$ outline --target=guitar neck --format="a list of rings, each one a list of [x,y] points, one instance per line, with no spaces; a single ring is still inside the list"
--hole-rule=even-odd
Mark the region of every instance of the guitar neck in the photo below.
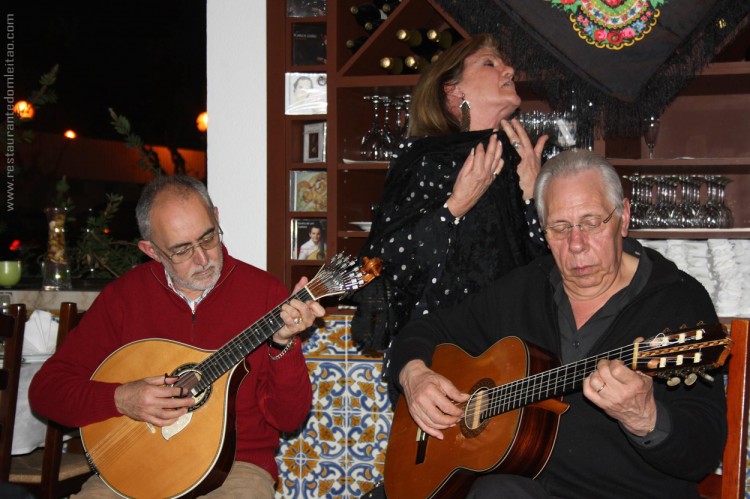
[[[628,345],[604,353],[546,371],[515,381],[492,388],[487,393],[489,400],[485,417],[492,417],[538,402],[570,393],[580,388],[585,378],[596,370],[599,360],[621,360],[627,365],[631,365],[635,354],[635,345]]]
[[[274,333],[284,327],[284,322],[280,315],[283,304],[295,299],[305,302],[316,299],[307,288],[303,287],[250,326],[194,368],[201,374],[200,379],[193,390],[195,392],[203,391],[222,375],[240,362],[251,352],[268,340]],[[181,378],[175,386],[180,386]],[[186,384],[190,381],[185,379]]]

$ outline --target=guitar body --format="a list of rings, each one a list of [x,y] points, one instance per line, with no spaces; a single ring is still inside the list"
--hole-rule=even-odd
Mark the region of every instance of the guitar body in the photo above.
[[[168,427],[175,433],[166,437],[160,428],[122,416],[85,426],[81,430],[82,439],[89,461],[94,463],[97,472],[107,485],[123,496],[140,498],[194,497],[207,492],[223,483],[233,463],[236,444],[234,397],[241,381],[247,372],[242,362],[221,375],[202,396],[183,428]],[[197,364],[213,353],[169,340],[154,339],[134,342],[124,346],[113,353],[102,363],[92,377],[93,381],[120,383],[128,382],[159,373],[172,373],[181,366]]]
[[[409,413],[406,401],[402,396],[396,407],[387,449],[384,474],[386,494],[391,499],[439,497],[464,497],[476,478],[482,474],[495,473],[515,474],[533,477],[540,473],[548,459],[553,447],[560,416],[568,406],[558,398],[553,398],[504,413],[490,419],[474,429],[468,427],[463,420],[456,426],[443,431],[443,441],[427,436],[421,442],[417,435],[421,432]],[[515,337],[508,337],[501,340],[479,357],[472,357],[456,346],[447,344],[439,345],[435,351],[431,368],[453,382],[459,390],[471,394],[482,388],[500,385],[527,377],[560,364],[555,357]]]

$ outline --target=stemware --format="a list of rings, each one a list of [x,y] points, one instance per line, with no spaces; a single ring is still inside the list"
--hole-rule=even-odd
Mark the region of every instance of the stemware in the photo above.
[[[404,113],[403,124],[399,132],[400,138],[403,139],[407,137],[409,128],[411,94],[405,94],[397,97],[397,98],[403,102],[404,108]]]
[[[362,160],[369,161],[377,161],[383,159],[382,154],[383,147],[382,146],[383,141],[379,123],[379,104],[381,97],[377,95],[368,95],[363,97],[366,100],[370,100],[373,105],[373,121],[368,131],[362,136],[360,150],[360,156]]]
[[[381,146],[382,149],[380,154],[383,159],[389,160],[392,156],[393,150],[396,144],[396,140],[394,134],[391,129],[390,120],[390,107],[392,103],[391,98],[384,96],[380,98],[383,108],[383,121],[381,129],[381,137],[382,141]]]
[[[405,138],[402,134],[402,111],[405,105],[403,101],[399,98],[395,98],[392,103],[395,112],[394,125],[394,138],[396,142],[398,142]]]
[[[654,150],[659,131],[660,122],[658,117],[652,116],[642,119],[642,134],[648,149],[649,159],[654,159]]]

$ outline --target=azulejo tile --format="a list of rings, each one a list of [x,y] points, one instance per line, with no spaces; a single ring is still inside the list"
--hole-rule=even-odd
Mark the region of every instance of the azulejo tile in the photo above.
[[[347,448],[350,444],[346,431],[347,421],[343,414],[333,414],[321,411],[316,411],[310,416],[302,433],[303,442],[303,449],[310,449],[302,452],[309,452],[309,460],[320,460],[343,461],[347,452]]]
[[[301,498],[345,498],[349,497],[347,490],[348,477],[347,479],[345,464],[341,463],[329,461],[321,461],[316,463],[311,473],[303,477],[300,483],[299,493]]]
[[[345,410],[347,392],[346,388],[347,382],[347,376],[344,362],[337,360],[332,360],[314,361],[308,360],[307,363],[313,390],[313,409],[320,411],[326,410],[333,411],[341,411]]]
[[[351,360],[348,364],[346,388],[347,392],[347,400],[350,405],[349,410],[357,412],[372,412],[379,413],[391,411],[386,382],[381,381],[382,361],[374,362],[367,360]]]
[[[352,413],[349,417],[349,423],[347,431],[348,441],[353,443],[347,448],[353,462],[365,462],[369,463],[384,462],[386,449],[393,417],[389,414],[378,414],[366,413],[360,414]]]
[[[307,358],[311,358],[321,356],[345,356],[350,348],[350,336],[347,316],[331,316],[324,319],[324,326],[315,330],[305,342],[303,350]]]

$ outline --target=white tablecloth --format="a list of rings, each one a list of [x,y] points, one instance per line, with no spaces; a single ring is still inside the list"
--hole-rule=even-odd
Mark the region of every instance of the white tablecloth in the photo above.
[[[28,400],[28,389],[34,374],[39,371],[43,363],[43,359],[37,356],[24,362],[21,367],[20,379],[12,448],[12,455],[26,454],[43,445],[45,440],[46,421],[33,413]]]

